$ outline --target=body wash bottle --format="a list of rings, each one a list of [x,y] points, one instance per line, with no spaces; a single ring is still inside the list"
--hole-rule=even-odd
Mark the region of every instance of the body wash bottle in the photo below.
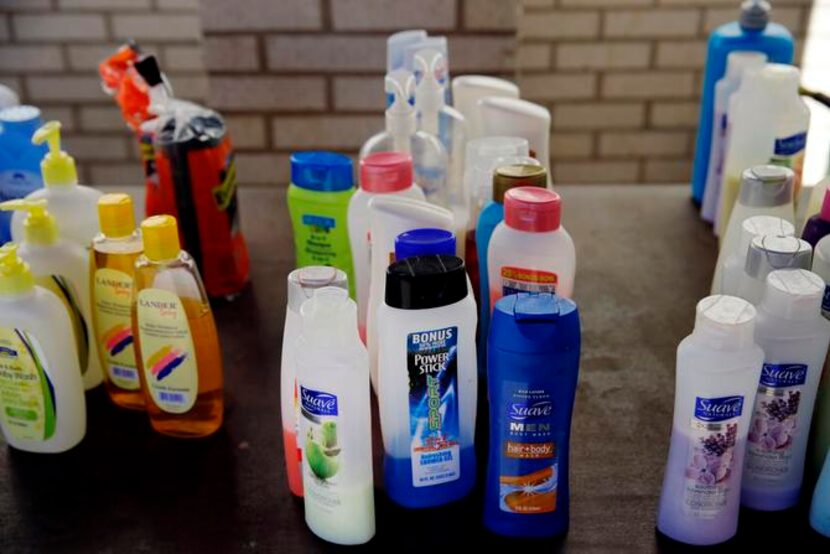
[[[0,357],[2,368],[0,372],[0,427],[7,443],[14,448],[31,452],[54,453],[66,451],[81,442],[86,430],[86,408],[83,383],[70,319],[61,301],[52,293],[37,286],[27,264],[17,256],[17,245],[8,244],[0,248]]]
[[[296,344],[297,370],[301,404],[300,435],[303,451],[303,484],[305,492],[305,520],[310,529],[320,538],[336,544],[353,545],[367,543],[375,534],[375,523],[372,451],[371,411],[367,353],[357,333],[356,306],[343,289],[332,287],[323,287],[301,306],[302,332]]]
[[[711,545],[725,542],[734,536],[737,529],[740,498],[740,487],[746,441],[757,384],[764,353],[754,341],[756,310],[750,303],[736,297],[716,295],[705,298],[698,303],[694,330],[678,346],[675,404],[670,447],[659,506],[657,526],[659,531],[674,540],[693,545]]]
[[[103,371],[106,389],[113,403],[123,408],[145,410],[145,398],[141,386],[131,314],[133,300],[133,284],[136,261],[143,251],[142,239],[135,225],[135,216],[131,197],[126,194],[106,194],[99,200],[98,209],[101,232],[93,239],[93,271],[91,287],[94,332]]]
[[[133,328],[137,329],[138,363],[147,409],[153,428],[160,433],[185,438],[207,436],[218,430],[223,422],[223,363],[216,327],[204,287],[193,259],[181,249],[176,219],[171,216],[152,216],[140,225],[145,252],[136,261],[134,283]]]
[[[741,505],[757,510],[774,511],[794,507],[798,502],[801,490],[810,425],[820,377],[830,341],[830,323],[822,317],[820,308],[824,290],[824,282],[818,275],[806,270],[780,270],[769,273],[763,299],[759,305],[755,336],[756,342],[765,352],[757,396],[753,404],[753,416],[748,437],[746,460],[741,490]]]

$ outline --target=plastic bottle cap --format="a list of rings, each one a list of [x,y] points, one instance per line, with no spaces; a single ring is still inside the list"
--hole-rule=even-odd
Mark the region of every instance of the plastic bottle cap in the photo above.
[[[360,343],[357,328],[357,313],[356,304],[350,298],[347,290],[336,287],[327,286],[315,289],[310,299],[302,304],[300,308],[300,314],[302,318],[302,336],[312,347],[340,347]]]
[[[413,182],[413,164],[412,157],[408,154],[397,152],[379,152],[367,156],[360,161],[360,187],[367,192],[378,193],[389,193],[404,190],[411,186]]]
[[[721,346],[732,347],[740,347],[753,343],[756,314],[756,309],[752,304],[741,298],[725,295],[713,295],[700,300],[696,307],[695,332],[703,333],[712,341]]]
[[[400,260],[417,256],[437,255],[456,256],[456,239],[453,233],[444,229],[432,228],[422,228],[404,232],[395,238],[395,259]]]
[[[748,69],[761,69],[767,60],[767,54],[755,51],[733,51],[727,55],[727,74],[730,78],[737,79]]]
[[[498,203],[504,203],[504,197],[506,192],[511,189],[519,187],[535,187],[546,188],[547,184],[547,172],[544,166],[539,165],[517,164],[497,167],[493,175],[493,193],[492,200]]]
[[[797,97],[800,80],[800,70],[793,65],[774,63],[766,63],[759,72],[764,81],[764,89],[758,92],[778,98],[786,97],[792,95]]]
[[[172,260],[178,257],[181,249],[177,222],[175,217],[168,215],[160,215],[147,218],[141,223],[141,229],[145,255],[149,260],[158,262]]]
[[[111,238],[120,238],[130,236],[135,230],[135,219],[132,199],[130,195],[121,193],[110,193],[102,196],[98,202],[98,209],[100,228],[104,236]]]
[[[764,215],[760,215],[747,218],[742,222],[741,229],[740,247],[738,252],[744,257],[750,246],[752,240],[757,236],[767,235],[788,236],[794,236],[795,232],[793,224],[779,217]]]
[[[739,24],[742,29],[756,31],[763,30],[768,24],[770,15],[771,7],[769,3],[763,0],[747,0],[741,4],[741,12],[739,20]]]
[[[740,192],[740,203],[745,206],[752,207],[773,207],[785,205],[791,203],[793,198],[793,191],[794,175],[793,171],[786,167],[771,165],[760,165],[743,170]]]
[[[507,191],[504,197],[505,216],[504,221],[507,226],[521,231],[532,232],[545,232],[554,231],[559,228],[561,219],[561,197],[556,193],[545,188],[529,187],[525,186],[511,189]]]
[[[22,199],[6,201],[0,204],[0,211],[24,211],[28,213],[23,223],[24,233],[24,243],[45,246],[53,244],[58,241],[59,235],[58,228],[55,219],[47,210],[47,199],[31,200]]]
[[[342,154],[323,151],[294,152],[291,156],[291,180],[293,184],[301,188],[321,192],[338,192],[353,189],[353,170],[351,158]]]
[[[433,255],[407,258],[393,263],[387,268],[385,300],[386,304],[393,308],[413,310],[436,308],[449,305],[463,300],[468,294],[466,273],[463,260],[455,256]]]
[[[45,142],[48,144],[49,151],[41,162],[41,168],[44,185],[49,186],[78,184],[77,173],[74,159],[65,152],[60,149],[61,139],[60,133],[61,125],[59,121],[49,121],[34,133],[32,140],[33,144],[39,145]]]
[[[797,320],[809,320],[819,317],[822,299],[824,294],[825,284],[821,277],[810,271],[803,269],[786,269],[769,272],[767,279],[761,306],[766,311],[786,319]]]
[[[18,245],[13,243],[8,243],[0,248],[0,295],[6,296],[22,294],[32,289],[35,285],[34,278],[28,265],[17,255]]]
[[[749,277],[759,280],[765,280],[770,272],[779,269],[794,268],[809,269],[812,255],[812,249],[806,241],[790,236],[763,235],[754,237],[748,250],[744,270]]]
[[[522,354],[555,354],[580,348],[580,325],[577,307],[573,301],[548,293],[518,293],[503,297],[495,303],[488,342],[488,351],[499,350]],[[545,371],[546,367],[540,367],[539,371]]]
[[[289,309],[298,314],[302,304],[313,295],[314,290],[324,287],[334,287],[348,290],[348,281],[346,273],[336,268],[327,266],[308,266],[290,271],[287,279],[288,285],[287,297]]]
[[[821,209],[819,215],[820,218],[825,221],[830,221],[830,187],[825,192]]]

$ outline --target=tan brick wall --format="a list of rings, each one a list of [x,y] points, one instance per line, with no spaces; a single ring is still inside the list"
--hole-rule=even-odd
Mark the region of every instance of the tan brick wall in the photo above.
[[[707,35],[718,25],[736,18],[739,0],[522,0],[518,23],[517,72],[523,96],[551,108],[553,130],[551,148],[554,181],[559,182],[684,182],[690,177]],[[796,54],[800,53],[813,0],[774,0],[773,19],[788,26],[799,40]]]

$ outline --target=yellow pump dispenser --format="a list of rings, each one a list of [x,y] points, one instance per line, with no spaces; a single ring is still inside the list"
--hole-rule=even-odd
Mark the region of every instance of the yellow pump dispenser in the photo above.
[[[31,290],[34,286],[34,278],[27,264],[17,255],[18,245],[14,243],[8,243],[0,248],[0,295],[9,296],[22,294]]]
[[[52,186],[73,185],[78,183],[77,171],[75,161],[69,154],[61,149],[61,139],[60,135],[61,123],[57,121],[49,121],[37,130],[33,136],[32,143],[38,145],[48,143],[49,152],[41,162],[42,177],[45,186]]]
[[[0,211],[24,211],[29,213],[24,222],[24,242],[40,246],[48,246],[56,243],[59,237],[57,225],[55,219],[47,210],[47,203],[46,199],[32,200],[12,200],[0,203]]]

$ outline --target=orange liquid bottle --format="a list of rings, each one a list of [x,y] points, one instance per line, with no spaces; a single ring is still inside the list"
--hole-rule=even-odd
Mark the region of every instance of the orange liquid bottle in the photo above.
[[[136,260],[143,250],[141,238],[135,227],[132,199],[128,194],[106,194],[99,200],[98,209],[101,232],[93,240],[92,270],[90,287],[92,300],[92,318],[106,389],[111,400],[120,407],[137,410],[145,410],[145,404],[136,357],[135,342],[131,317],[134,269]]]
[[[133,318],[139,352],[138,363],[148,412],[153,429],[163,434],[179,437],[203,437],[211,434],[221,427],[223,419],[223,365],[217,331],[205,290],[197,268],[190,255],[181,250],[176,219],[171,216],[154,216],[144,221],[141,227],[145,253],[137,259],[135,267]]]

